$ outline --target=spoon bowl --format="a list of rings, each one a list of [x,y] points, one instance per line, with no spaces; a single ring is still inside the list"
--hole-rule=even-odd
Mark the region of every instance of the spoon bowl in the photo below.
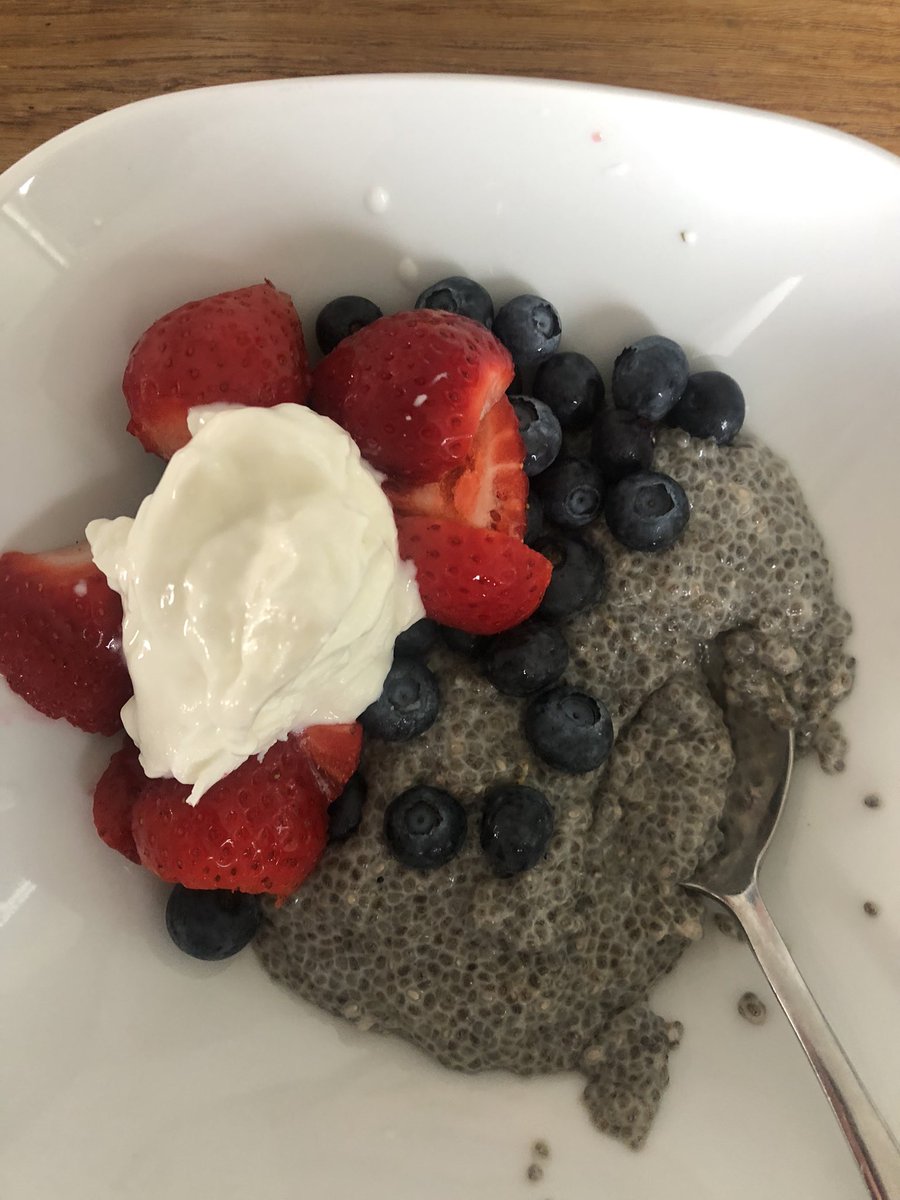
[[[735,755],[735,767],[729,782],[729,792],[723,816],[723,849],[715,859],[701,867],[692,879],[682,885],[689,891],[702,894],[723,904],[726,897],[739,896],[758,879],[759,868],[773,837],[787,798],[794,762],[794,739],[792,729],[777,729],[758,713],[743,712],[726,714]]]

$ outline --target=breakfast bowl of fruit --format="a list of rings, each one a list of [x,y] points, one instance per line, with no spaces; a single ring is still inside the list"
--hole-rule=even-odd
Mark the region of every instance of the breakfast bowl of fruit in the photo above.
[[[900,1110],[892,1022],[900,899],[895,870],[897,751],[895,477],[900,170],[891,156],[822,129],[750,112],[606,89],[514,81],[383,77],[256,84],[186,93],[113,111],[44,145],[0,177],[0,455],[0,729],[2,1010],[7,1070],[0,1170],[4,1197],[135,1196],[349,1194],[363,1183],[374,1197],[669,1196],[862,1195],[860,1182],[748,949],[682,885],[719,855],[736,754],[722,706],[752,710],[793,735],[799,766],[765,876],[773,910],[889,1121]]]

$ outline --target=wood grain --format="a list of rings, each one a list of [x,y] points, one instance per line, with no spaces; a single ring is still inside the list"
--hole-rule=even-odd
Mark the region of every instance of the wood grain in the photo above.
[[[716,4],[695,0],[484,0],[483,4],[421,0],[143,0],[131,4],[78,0],[0,0],[0,169],[64,128],[109,108],[150,95],[209,84],[282,76],[377,71],[458,71],[563,77],[693,95],[780,111],[830,124],[900,153],[900,5],[897,0],[736,0]]]

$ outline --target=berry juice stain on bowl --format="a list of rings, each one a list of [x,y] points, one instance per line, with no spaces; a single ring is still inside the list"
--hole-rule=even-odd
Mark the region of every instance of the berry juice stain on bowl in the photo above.
[[[501,1067],[524,1074],[579,1070],[594,1124],[636,1148],[644,1142],[668,1080],[667,1059],[682,1030],[653,1012],[648,991],[702,932],[700,903],[678,887],[720,849],[719,822],[735,757],[703,664],[715,644],[726,696],[795,729],[798,744],[831,772],[843,766],[844,742],[832,711],[852,685],[848,616],[836,601],[822,540],[787,465],[743,429],[745,403],[739,384],[720,371],[693,372],[680,345],[656,334],[622,349],[606,387],[597,365],[578,351],[559,351],[563,319],[547,298],[523,293],[499,305],[477,281],[453,274],[424,289],[410,311],[386,314],[367,296],[339,295],[320,311],[314,329],[323,357],[312,372],[292,300],[268,283],[192,302],[163,317],[137,342],[124,377],[131,432],[177,467],[201,452],[204,435],[189,411],[214,401],[233,411],[209,419],[210,432],[296,416],[297,432],[329,427],[365,470],[379,500],[355,513],[362,545],[377,515],[387,518],[395,572],[414,572],[421,603],[398,604],[384,628],[370,629],[362,600],[352,626],[375,640],[341,635],[340,613],[355,605],[351,581],[336,568],[321,622],[346,673],[370,658],[376,681],[338,707],[314,670],[262,745],[229,745],[234,761],[194,797],[184,771],[127,745],[115,752],[94,793],[95,826],[110,847],[175,885],[166,919],[175,944],[199,959],[225,958],[251,942],[272,979],[361,1028],[398,1034],[450,1067],[474,1072]],[[121,638],[137,612],[116,558],[97,551],[115,591],[84,548],[42,555],[4,554],[0,560],[0,672],[37,709],[87,729],[116,732],[124,705],[128,731],[141,740]],[[331,495],[324,486],[317,537],[289,524],[302,507],[289,489],[273,499],[292,560],[313,579],[341,548],[324,535]],[[246,641],[249,597],[222,579],[200,607]],[[257,634],[286,615],[254,609]],[[253,596],[274,596],[272,559]],[[209,638],[185,639],[185,655],[211,651]],[[376,214],[390,199],[377,187],[366,198]],[[224,700],[214,671],[206,700]],[[279,670],[297,648],[286,634]],[[245,693],[239,672],[228,686]]]

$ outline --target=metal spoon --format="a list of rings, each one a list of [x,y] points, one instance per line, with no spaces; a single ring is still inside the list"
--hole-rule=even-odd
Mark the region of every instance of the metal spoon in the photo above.
[[[774,729],[765,719],[727,712],[737,759],[732,791],[725,808],[725,844],[723,854],[682,886],[723,905],[738,920],[823,1089],[844,1134],[873,1200],[900,1200],[900,1148],[868,1094],[801,975],[762,900],[757,883],[760,864],[773,835],[785,801],[793,764],[793,733]]]

